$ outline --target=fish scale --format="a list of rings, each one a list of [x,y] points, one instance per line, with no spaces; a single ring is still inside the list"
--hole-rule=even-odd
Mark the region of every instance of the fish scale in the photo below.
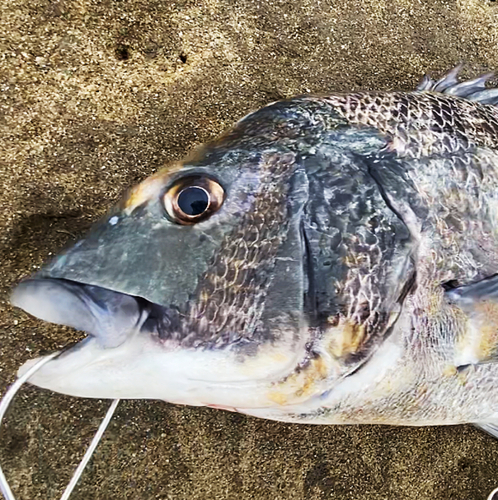
[[[325,96],[325,100],[333,105],[343,117],[351,123],[371,126],[392,137],[391,147],[401,156],[412,158],[420,158],[424,156],[458,154],[475,146],[494,148],[498,145],[498,111],[495,106],[483,105],[458,98],[428,92],[400,93],[373,93]]]
[[[286,230],[287,208],[285,201],[289,180],[293,173],[293,154],[281,159],[273,156],[269,153],[262,160],[265,166],[260,190],[255,194],[254,207],[247,214],[240,228],[235,229],[234,234],[227,235],[213,261],[200,282],[197,293],[200,297],[188,314],[190,320],[183,326],[198,343],[200,337],[208,336],[207,342],[222,342],[222,327],[226,331],[237,330],[241,332],[240,337],[246,337],[256,331],[256,325],[263,308],[259,303],[263,301],[270,273],[267,268],[272,266],[283,234]],[[227,258],[235,248],[245,248],[245,254],[231,259]],[[227,267],[227,273],[223,270],[220,277],[218,264],[221,260]],[[207,307],[213,307],[217,310],[211,314],[205,312]],[[234,272],[235,278],[225,277],[230,270]],[[199,317],[205,318],[200,329],[198,322]],[[263,220],[258,223],[258,214],[262,214]],[[252,304],[252,297],[257,295],[258,299]],[[189,335],[184,341],[188,345]],[[251,238],[247,238],[250,233],[255,235]],[[264,178],[271,179],[271,184]]]

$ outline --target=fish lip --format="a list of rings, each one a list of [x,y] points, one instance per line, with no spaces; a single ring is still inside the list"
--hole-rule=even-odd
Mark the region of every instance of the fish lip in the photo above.
[[[13,290],[10,299],[11,304],[22,309],[29,314],[44,321],[71,327],[86,333],[91,337],[96,338],[101,346],[105,348],[118,347],[132,334],[140,330],[149,317],[153,308],[153,304],[143,298],[115,291],[111,289],[62,278],[40,277],[36,275],[20,282]],[[59,304],[53,304],[54,300],[59,300]]]
[[[90,338],[97,338],[101,347],[108,348],[117,347],[125,342],[127,338],[135,333],[149,335],[164,346],[172,349],[178,347],[209,350],[214,347],[200,339],[194,343],[185,341],[189,338],[182,329],[182,322],[185,316],[180,309],[159,304],[140,296],[129,294],[109,288],[69,279],[37,274],[22,281],[13,289],[10,299],[12,305],[20,308],[29,314],[46,322],[68,326],[77,330],[86,332]],[[55,285],[58,289],[71,293],[73,298],[77,300],[79,307],[85,309],[85,313],[94,320],[91,326],[78,324],[71,317],[55,318],[29,303],[23,295],[23,289],[31,285]],[[106,308],[106,301],[94,296],[102,294],[112,301],[113,297],[120,297],[135,302],[137,310],[135,320],[129,324],[126,331],[114,331],[109,334],[109,326],[106,320],[103,326],[99,321],[99,311]],[[217,347],[221,349],[231,346],[243,346],[246,341],[243,337]],[[72,347],[76,349],[82,340]]]

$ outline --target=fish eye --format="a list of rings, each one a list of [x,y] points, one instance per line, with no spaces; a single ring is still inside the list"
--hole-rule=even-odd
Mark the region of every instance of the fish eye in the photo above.
[[[224,200],[224,191],[220,184],[210,178],[201,176],[190,176],[177,181],[163,194],[163,201],[164,207],[169,217],[176,223],[186,225],[196,223],[206,219],[220,208]]]
[[[209,205],[209,195],[205,189],[195,186],[191,186],[182,190],[178,196],[178,201],[177,199],[178,207],[187,215],[193,217],[201,215],[205,212]]]

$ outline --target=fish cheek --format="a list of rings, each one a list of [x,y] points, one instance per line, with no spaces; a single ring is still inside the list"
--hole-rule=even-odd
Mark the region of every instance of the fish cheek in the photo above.
[[[249,343],[267,343],[271,339],[273,326],[285,324],[291,329],[296,330],[296,311],[302,311],[302,260],[299,233],[299,216],[293,204],[289,200],[293,191],[297,165],[293,154],[268,153],[262,156],[259,165],[259,183],[249,207],[243,214],[238,224],[224,237],[207,270],[202,276],[186,312],[186,336],[183,342],[184,346],[196,345],[211,348],[227,347],[235,342],[245,345]],[[288,329],[279,326],[279,332]]]

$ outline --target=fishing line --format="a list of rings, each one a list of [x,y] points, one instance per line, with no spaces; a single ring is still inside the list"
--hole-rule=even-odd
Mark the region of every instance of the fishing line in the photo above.
[[[114,413],[119,402],[119,399],[114,399],[106,414],[82,459],[75,471],[68,485],[64,491],[61,500],[67,500],[74,489],[84,470],[100,441]],[[13,398],[23,384],[37,371],[48,362],[60,354],[60,352],[56,352],[41,359],[36,363],[12,384],[5,394],[0,402],[0,427],[4,416]],[[10,488],[0,464],[0,491],[7,500],[16,500]]]
[[[101,439],[119,403],[119,399],[112,400],[112,402],[105,416],[92,440],[92,441],[79,465],[78,466],[63,494],[60,500],[67,500],[75,487],[83,472],[88,462],[93,454]]]

